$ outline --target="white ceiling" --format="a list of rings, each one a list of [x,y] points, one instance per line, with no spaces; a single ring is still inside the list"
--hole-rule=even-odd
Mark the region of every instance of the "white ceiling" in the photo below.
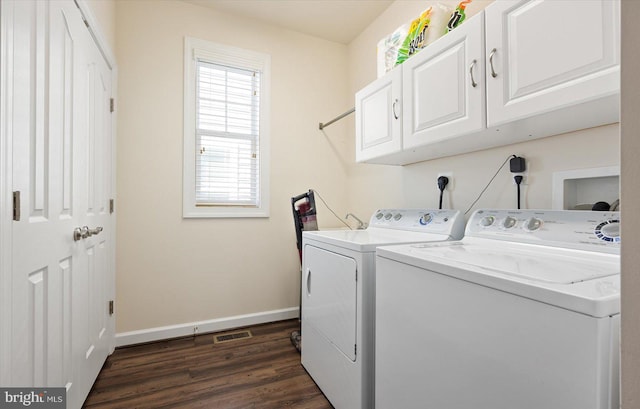
[[[225,12],[255,19],[277,26],[344,44],[348,44],[391,4],[394,0],[182,0],[189,3],[195,4]]]

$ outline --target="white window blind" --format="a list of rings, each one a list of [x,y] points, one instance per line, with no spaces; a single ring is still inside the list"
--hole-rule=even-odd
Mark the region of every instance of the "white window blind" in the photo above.
[[[183,218],[240,218],[269,217],[270,72],[270,56],[266,54],[185,36],[184,62],[183,202]]]
[[[257,70],[236,68],[204,61],[199,59],[196,64],[196,176],[195,186],[196,192],[196,206],[245,206],[258,207],[260,195],[259,149],[260,87],[261,72]]]

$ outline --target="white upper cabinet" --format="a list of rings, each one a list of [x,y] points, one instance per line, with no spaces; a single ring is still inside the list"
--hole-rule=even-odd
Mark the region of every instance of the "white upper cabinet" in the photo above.
[[[482,130],[485,126],[484,24],[481,14],[464,23],[453,32],[438,40],[402,65],[403,77],[403,134],[403,148],[408,149],[427,144],[435,143],[449,138]]]
[[[619,32],[619,2],[610,0],[564,1],[524,1],[497,1],[486,9],[487,86],[488,102],[487,122],[490,127],[554,110],[571,105],[592,101],[603,96],[619,93]]]
[[[356,93],[356,162],[362,162],[370,159],[400,152],[402,148],[402,126],[401,115],[402,103],[402,73],[400,66],[396,68]]]
[[[540,138],[612,123],[619,122],[620,62],[620,2],[616,0],[500,0],[492,3],[482,12],[467,21],[356,94],[356,161],[401,165]],[[397,107],[402,103],[402,113]],[[402,83],[402,92],[397,91]]]

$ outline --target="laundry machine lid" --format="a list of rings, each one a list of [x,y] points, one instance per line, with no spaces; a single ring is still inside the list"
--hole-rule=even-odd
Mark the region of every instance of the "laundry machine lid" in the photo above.
[[[374,228],[370,228],[362,230],[322,230],[318,231],[304,232],[303,237],[304,240],[312,240],[360,252],[375,252],[376,247],[384,245],[404,244],[413,243],[424,242],[445,241],[451,238],[447,235],[388,229]]]
[[[570,284],[618,274],[620,271],[618,262],[619,258],[615,256],[603,257],[599,254],[593,254],[589,252],[559,249],[532,245],[522,245],[510,243],[501,243],[497,246],[495,242],[478,243],[468,240],[462,245],[461,241],[454,244],[431,249],[428,244],[415,244],[415,249],[426,248],[425,256],[435,259],[444,260],[454,260],[457,265],[466,266],[473,266],[481,269],[519,278],[543,283]]]
[[[466,238],[458,242],[417,244],[385,247],[378,247],[377,256],[410,265],[429,271],[449,276],[525,297],[595,317],[602,317],[620,313],[620,268],[618,255],[598,253],[569,249],[561,249],[527,244],[504,242],[474,238]]]

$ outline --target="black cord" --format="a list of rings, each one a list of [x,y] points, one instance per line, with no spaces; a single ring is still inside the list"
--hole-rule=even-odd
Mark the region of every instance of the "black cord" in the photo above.
[[[466,215],[480,199],[484,193],[493,181],[500,171],[510,159],[517,157],[516,155],[510,155],[501,165],[487,184],[484,188],[480,193],[476,199],[469,207],[464,213]]]
[[[521,193],[520,186],[523,179],[523,176],[519,175],[515,175],[517,176],[514,176],[514,180],[517,186],[517,209],[521,209]]]
[[[444,176],[439,176],[437,180],[437,184],[440,191],[439,202],[439,209],[442,209],[443,195],[445,189],[449,182],[449,181],[448,177]]]

